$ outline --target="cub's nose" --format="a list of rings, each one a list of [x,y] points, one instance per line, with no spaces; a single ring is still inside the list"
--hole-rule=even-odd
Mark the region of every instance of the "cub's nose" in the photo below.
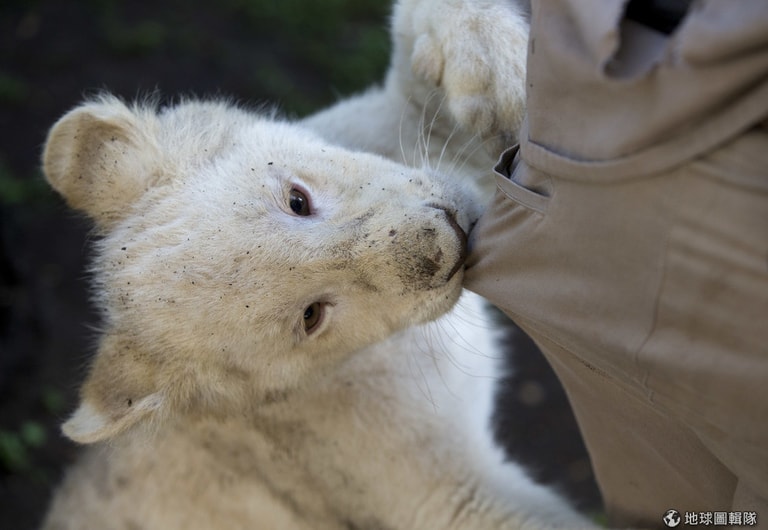
[[[428,290],[440,288],[450,281],[463,267],[468,253],[468,237],[458,222],[456,211],[441,205],[428,204],[419,208],[417,213],[410,215],[398,229],[391,230],[388,237],[396,271],[407,289],[420,290]]]

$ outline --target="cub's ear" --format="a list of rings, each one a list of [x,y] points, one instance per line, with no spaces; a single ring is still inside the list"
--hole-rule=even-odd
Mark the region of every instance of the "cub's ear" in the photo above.
[[[107,337],[102,344],[89,374],[81,390],[81,402],[77,410],[62,427],[64,434],[74,441],[81,443],[92,443],[109,439],[124,432],[140,423],[159,423],[168,404],[163,393],[158,390],[160,383],[157,379],[157,366],[147,362],[147,357],[120,342]]]
[[[98,100],[81,105],[65,115],[52,127],[47,139],[43,156],[43,168],[48,181],[66,200],[71,207],[84,211],[100,225],[107,225],[120,218],[131,204],[140,198],[149,187],[160,179],[160,151],[156,143],[157,116],[152,109],[130,108],[114,97],[104,96]]]
[[[139,421],[158,409],[162,406],[163,398],[158,394],[151,394],[131,404],[127,401],[121,414],[115,415],[111,412],[99,410],[95,404],[87,400],[82,401],[75,413],[62,426],[63,433],[73,441],[83,444],[93,443],[110,439],[132,427]]]

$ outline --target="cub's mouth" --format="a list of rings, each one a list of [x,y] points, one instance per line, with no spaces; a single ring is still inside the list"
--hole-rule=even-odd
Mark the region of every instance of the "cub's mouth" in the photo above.
[[[446,210],[449,224],[454,231],[458,240],[459,246],[459,254],[456,262],[448,274],[446,282],[450,281],[459,271],[463,269],[465,263],[468,255],[468,237],[466,232],[461,227],[456,220],[456,216],[454,212]]]
[[[455,256],[455,262],[444,277],[444,282],[447,283],[463,268],[468,256],[468,235],[459,224],[457,220],[457,211],[439,204],[429,204],[428,207],[440,210],[445,214],[447,222],[455,236],[456,246],[450,249],[442,248],[438,250],[438,254],[434,257],[434,261],[439,265],[443,260],[443,256],[446,254]],[[440,268],[444,269],[447,264],[443,264]]]

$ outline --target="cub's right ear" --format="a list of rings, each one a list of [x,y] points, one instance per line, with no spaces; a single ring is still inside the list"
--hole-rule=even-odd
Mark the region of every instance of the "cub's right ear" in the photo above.
[[[141,197],[149,187],[161,179],[160,168],[162,167],[160,150],[156,143],[157,117],[152,109],[130,108],[114,97],[105,96],[97,100],[84,104],[67,113],[55,124],[49,133],[43,155],[44,172],[48,181],[65,199],[71,207],[85,212],[100,225],[105,226],[122,217],[129,206]]]

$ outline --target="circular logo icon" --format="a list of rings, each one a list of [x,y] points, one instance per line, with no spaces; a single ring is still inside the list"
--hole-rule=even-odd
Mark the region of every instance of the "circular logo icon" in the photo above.
[[[681,522],[681,515],[677,510],[673,509],[669,509],[663,516],[663,521],[666,526],[672,528],[677,527]]]

